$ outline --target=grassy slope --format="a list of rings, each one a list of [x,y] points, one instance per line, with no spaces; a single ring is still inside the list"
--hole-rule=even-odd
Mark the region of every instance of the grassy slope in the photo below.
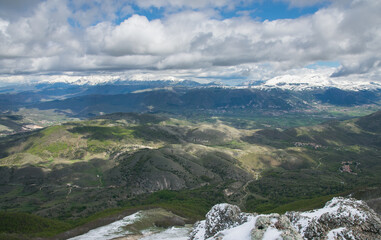
[[[333,196],[361,186],[377,185],[381,180],[378,174],[381,170],[379,164],[378,144],[379,134],[375,127],[363,128],[371,122],[379,121],[377,114],[362,119],[336,123],[329,123],[315,127],[291,129],[283,131],[275,130],[249,131],[236,129],[222,125],[217,122],[203,125],[174,119],[147,120],[143,123],[122,115],[102,119],[73,123],[48,128],[14,141],[4,152],[10,156],[0,159],[2,165],[19,167],[26,163],[32,164],[36,167],[50,170],[67,165],[63,174],[73,177],[61,181],[62,187],[55,190],[55,198],[49,198],[52,189],[34,190],[24,182],[16,184],[17,187],[5,190],[0,199],[3,208],[49,215],[40,211],[41,206],[47,209],[56,206],[61,206],[63,211],[55,215],[62,219],[53,227],[47,227],[49,233],[39,230],[39,226],[32,226],[35,232],[26,234],[39,236],[52,235],[66,228],[76,226],[128,209],[157,206],[166,208],[194,220],[202,218],[214,203],[227,201],[239,204],[242,198],[245,211],[268,212],[283,212],[287,210],[304,210],[319,206]],[[196,163],[200,161],[207,164],[210,157],[203,158],[201,153],[217,151],[222,152],[227,160],[231,157],[239,160],[237,164],[259,178],[251,182],[246,187],[235,187],[240,182],[232,179],[224,179],[223,184],[193,190],[163,191],[126,200],[126,188],[107,188],[116,183],[107,180],[108,170],[119,164],[117,161],[109,161],[120,151],[139,155],[139,148],[143,148],[150,154],[156,151],[163,156],[155,159],[177,159],[176,155],[190,154]],[[339,169],[343,160],[358,161],[361,165],[351,166],[357,175],[341,173]],[[65,185],[68,181],[81,186],[88,186],[87,191],[73,188],[68,199],[68,189]],[[94,214],[106,200],[116,203],[106,206],[111,209]],[[312,145],[294,147],[294,142],[313,143],[323,146],[315,149]],[[206,175],[199,179],[206,183],[210,182],[211,178]],[[225,189],[232,190],[233,194],[228,196],[221,193]],[[9,203],[19,196],[23,196],[24,201]],[[163,171],[163,166],[153,164],[157,170]],[[92,202],[85,199],[84,195],[96,200]],[[176,161],[189,161],[182,157]],[[214,171],[216,166],[212,165],[208,166]],[[148,146],[158,150],[148,150]],[[29,214],[26,219],[34,217]],[[72,181],[79,177],[76,183]]]
[[[30,214],[26,213],[18,213],[4,212],[0,212],[0,239],[14,239],[30,237],[46,237],[53,236],[59,233],[67,230],[73,227],[73,225],[65,222],[51,219],[44,218]]]

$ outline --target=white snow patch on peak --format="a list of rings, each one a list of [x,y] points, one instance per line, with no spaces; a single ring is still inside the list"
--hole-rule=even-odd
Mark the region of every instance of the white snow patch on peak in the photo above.
[[[318,89],[331,88],[338,88],[344,90],[351,90],[355,91],[362,90],[372,90],[381,89],[381,83],[374,81],[364,79],[348,78],[334,78],[330,77],[333,71],[322,71],[318,72],[312,71],[310,72],[301,73],[291,74],[293,73],[277,76],[272,78],[265,81],[261,84],[256,86],[251,86],[254,88],[265,89],[274,88],[278,88],[286,90],[292,90],[297,91]]]
[[[348,239],[352,240],[357,239],[353,236],[365,236],[365,239],[380,239],[376,237],[381,235],[381,221],[375,212],[367,206],[365,202],[359,200],[337,197],[326,203],[323,208],[305,212],[288,212],[284,215],[274,214],[264,215],[260,215],[245,213],[240,213],[241,217],[245,216],[245,221],[242,221],[238,224],[230,223],[233,218],[226,218],[226,214],[236,211],[239,207],[226,204],[215,205],[207,215],[207,220],[196,223],[190,236],[190,240],[240,240],[263,239],[267,240],[294,239]],[[210,231],[210,228],[219,227],[218,231]],[[218,223],[216,219],[220,219],[222,222]],[[225,224],[229,219],[229,224]]]
[[[269,227],[266,231],[263,237],[263,239],[270,240],[283,240],[282,236],[280,235],[283,233],[275,228],[273,228]]]
[[[334,229],[328,232],[327,236],[327,240],[334,240],[338,239],[339,236],[342,236],[343,231],[347,230],[346,229],[345,227],[339,227],[341,228]]]
[[[257,217],[252,216],[248,216],[248,221],[238,226],[222,231],[217,234],[222,236],[224,237],[220,239],[222,240],[251,240],[251,232],[255,225]],[[206,240],[216,240],[215,236],[211,237]],[[200,238],[198,239],[202,239],[204,238]]]
[[[323,208],[315,210],[302,213],[301,212],[301,216],[303,216],[316,219],[321,217],[323,214],[327,213],[332,214],[336,214],[338,218],[339,217],[350,217],[352,218],[357,217],[364,221],[365,221],[367,217],[365,213],[364,212],[359,210],[360,209],[361,209],[364,204],[362,201],[358,200],[350,199],[339,197],[335,197],[330,201],[326,203],[326,204]]]
[[[227,203],[221,203],[219,204],[214,205],[208,213],[215,212],[220,210],[224,210],[228,208],[229,206],[233,206]]]
[[[349,219],[354,222],[356,221],[363,222],[367,221],[367,215],[365,211],[361,211],[363,210],[365,205],[363,201],[338,197],[334,197],[331,201],[327,202],[323,208],[305,212],[300,213],[300,218],[292,224],[300,231],[298,232],[304,233],[309,225],[314,222],[318,222],[319,219],[325,214],[337,219],[345,219],[343,218]]]
[[[193,234],[193,239],[197,240],[201,240],[205,239],[205,235],[206,231],[205,226],[206,228],[206,221],[204,220],[197,222],[196,223],[192,232]]]

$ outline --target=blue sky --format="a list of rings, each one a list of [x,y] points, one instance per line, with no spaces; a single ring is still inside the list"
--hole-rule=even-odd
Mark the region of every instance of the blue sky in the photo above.
[[[214,10],[218,11],[223,19],[226,19],[234,17],[239,17],[247,11],[249,16],[260,21],[268,20],[285,19],[293,19],[298,18],[302,16],[314,13],[323,7],[328,6],[328,2],[318,3],[311,6],[305,6],[299,7],[291,6],[285,2],[279,1],[262,1],[260,2],[253,2],[249,4],[245,4],[232,9],[226,7],[221,9],[217,8]],[[134,4],[132,6],[134,10],[134,14],[144,15],[150,20],[163,18],[166,12],[164,7],[159,8],[155,7],[151,7],[148,9],[144,8],[140,8],[139,6]],[[119,13],[118,18],[116,22],[117,24],[121,22],[131,15],[123,16],[123,14]]]
[[[219,0],[110,0],[1,0],[0,8],[0,83],[9,82],[37,81],[55,76],[55,80],[72,81],[82,77],[98,79],[152,80],[156,79],[214,81],[219,79],[225,82],[250,81],[261,81],[284,75],[297,75],[309,73],[322,74],[327,78],[334,76],[336,80],[342,79],[379,80],[381,75],[381,1],[367,0],[245,0],[239,1]]]
[[[244,15],[250,16],[252,18],[259,21],[283,19],[295,19],[307,15],[313,14],[323,7],[329,6],[329,2],[318,2],[315,4],[304,6],[293,6],[286,2],[282,1],[274,1],[269,0],[265,1],[253,1],[246,3],[237,5],[236,7],[232,8],[225,6],[212,9],[219,13],[219,17],[223,19],[227,19],[235,17],[240,17]],[[168,14],[168,10],[165,6],[159,7],[154,6],[146,7],[142,7],[133,2],[127,2],[121,5],[130,7],[133,11],[127,14],[120,9],[120,8],[115,11],[115,16],[114,23],[119,24],[130,17],[134,14],[143,15],[149,20],[162,19]],[[85,2],[79,6],[75,6],[72,0],[67,4],[74,12],[79,10],[84,12],[93,10],[94,5],[100,7],[102,6],[97,3],[90,4]],[[190,9],[186,5],[171,11],[171,13],[184,11]],[[72,26],[79,27],[79,24],[73,19],[71,18],[67,20]],[[101,20],[101,18],[92,22],[92,25],[97,25]],[[191,10],[200,11],[205,9],[195,8]]]
[[[260,21],[268,20],[285,19],[293,19],[298,18],[305,15],[313,14],[321,8],[327,5],[327,3],[322,3],[311,6],[297,7],[293,7],[285,2],[279,1],[266,1],[262,2],[254,2],[247,6],[239,7],[233,11],[222,11],[222,17],[227,18],[235,17],[240,16],[240,12],[245,11],[249,11],[251,17]]]

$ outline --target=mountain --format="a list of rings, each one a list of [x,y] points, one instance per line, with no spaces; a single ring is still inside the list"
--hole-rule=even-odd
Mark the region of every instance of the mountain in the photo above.
[[[340,106],[350,106],[367,104],[371,104],[377,101],[377,97],[375,93],[371,91],[364,90],[356,91],[345,91],[340,89],[334,88],[330,88],[321,93],[316,94],[316,98],[322,102]]]
[[[300,91],[323,89],[336,88],[345,91],[377,90],[381,89],[381,84],[377,82],[360,79],[343,79],[331,77],[331,73],[321,74],[317,74],[308,72],[303,74],[298,75],[288,74],[275,77],[267,80],[257,81],[249,81],[244,85],[262,89],[270,89],[277,88],[285,90]]]
[[[302,108],[305,104],[298,98],[289,92],[277,90],[262,91],[258,90],[244,89],[204,88],[199,88],[195,89],[180,89],[162,90],[146,91],[135,93],[112,95],[90,95],[66,99],[40,103],[30,106],[43,110],[49,109],[70,110],[74,115],[81,116],[92,116],[99,115],[100,112],[106,113],[135,111],[136,112],[161,112],[184,113],[190,112],[196,110],[202,111],[206,110],[217,111],[242,110],[249,111],[265,111],[270,110],[285,111],[294,109],[298,107]]]
[[[80,96],[95,95],[99,94],[106,95],[112,95],[123,94],[150,89],[148,90],[157,89],[164,89],[170,87],[189,88],[207,86],[191,81],[174,82],[172,81],[131,81],[125,82],[121,82],[93,84],[86,83],[82,84],[76,84],[60,82],[52,83],[40,83],[26,86],[22,85],[17,85],[0,89],[0,110],[14,110],[20,107],[26,107],[35,103],[61,99],[65,99]]]
[[[255,114],[265,114],[277,112],[280,114],[288,112],[306,112],[310,111],[319,112],[334,107],[347,107],[359,111],[356,107],[366,105],[374,109],[379,109],[379,103],[381,99],[381,90],[377,88],[349,89],[337,87],[308,88],[299,90],[286,88],[281,84],[264,87],[259,86],[229,87],[217,83],[201,84],[191,81],[176,82],[172,81],[123,81],[112,84],[107,83],[92,85],[88,84],[78,85],[67,83],[42,83],[25,87],[14,87],[4,89],[0,96],[0,112],[12,111],[16,112],[24,108],[28,109],[55,110],[68,116],[85,117],[90,117],[112,112],[164,112],[183,115],[189,114],[195,111],[206,111],[206,114],[234,114],[240,112]]]
[[[267,90],[249,89],[204,88],[186,89],[178,89],[174,88],[169,90],[156,90],[114,95],[89,95],[65,99],[39,103],[28,106],[42,110],[53,109],[70,111],[73,116],[83,116],[81,117],[95,116],[104,113],[136,111],[134,112],[165,112],[182,114],[186,114],[193,111],[204,111],[222,114],[236,112],[245,112],[245,114],[253,113],[274,112],[304,111],[317,108],[313,104],[316,102],[327,103],[338,106],[355,106],[367,104],[376,104],[380,99],[380,93],[364,91],[360,92],[351,92],[331,89],[325,90],[321,93],[317,92],[294,92],[276,89]],[[339,91],[343,96],[341,99],[336,92]]]
[[[52,229],[49,236],[81,225],[103,216],[128,209],[157,206],[168,209],[192,221],[199,219],[217,202],[227,202],[236,204],[247,211],[264,213],[311,209],[319,206],[334,196],[353,193],[364,197],[369,206],[377,209],[381,167],[379,160],[380,134],[377,126],[381,125],[380,111],[369,116],[342,121],[333,121],[309,127],[299,127],[287,129],[239,129],[217,119],[213,122],[191,121],[155,114],[115,113],[81,121],[74,121],[33,131],[16,134],[0,138],[0,210],[27,213],[30,218],[43,217],[48,222],[52,219],[59,220],[60,229]],[[24,228],[19,234],[28,234]],[[42,233],[35,229],[36,236]],[[358,189],[366,191],[359,194]]]

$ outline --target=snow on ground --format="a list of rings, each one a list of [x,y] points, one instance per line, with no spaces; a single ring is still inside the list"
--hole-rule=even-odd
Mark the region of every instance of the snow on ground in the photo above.
[[[314,89],[323,88],[330,88],[335,87],[344,90],[372,90],[381,89],[381,84],[375,81],[363,79],[359,79],[354,77],[350,78],[347,77],[343,78],[331,78],[332,69],[327,69],[325,70],[321,70],[317,72],[313,70],[310,70],[303,73],[293,74],[287,74],[274,77],[265,81],[261,84],[256,86],[251,86],[254,88],[264,89],[269,88],[277,88],[297,91]]]
[[[205,226],[206,222],[204,219],[202,222],[201,220],[194,231],[197,233],[194,235],[194,239],[204,239],[204,238],[206,231]]]
[[[348,239],[346,240],[356,240],[356,238],[353,234],[351,229],[351,231],[346,231],[348,230],[344,227],[339,227],[341,228],[334,229],[329,232],[328,232],[327,236],[327,240]],[[346,233],[344,236],[344,232]]]
[[[88,232],[82,235],[72,238],[68,239],[71,240],[91,240],[98,239],[107,240],[119,237],[122,237],[129,233],[129,232],[124,229],[123,227],[129,224],[131,224],[140,218],[141,214],[141,212],[137,212],[137,213],[127,216],[121,220],[112,223],[108,225],[104,226],[91,230]]]
[[[299,229],[299,232],[304,232],[311,222],[316,221],[324,214],[328,214],[334,217],[339,218],[348,218],[353,220],[357,219],[361,221],[366,221],[366,216],[363,212],[359,210],[361,205],[363,204],[362,201],[354,201],[349,199],[339,198],[333,198],[331,201],[327,202],[323,208],[305,212],[300,213],[300,219],[296,223],[292,224]]]
[[[250,216],[247,222],[243,224],[230,229],[225,230],[220,232],[221,233],[224,235],[223,240],[238,240],[236,239],[245,240],[251,240],[251,231],[255,225],[255,224],[257,217]],[[210,240],[215,239],[212,237],[208,239]]]
[[[157,233],[141,238],[140,240],[188,240],[191,229],[190,227],[172,227],[161,232]]]
[[[144,215],[144,211],[140,211],[136,213],[128,216],[127,216],[121,220],[112,223],[92,230],[82,235],[69,239],[70,240],[92,240],[97,239],[108,240],[117,238],[124,237],[132,233],[125,229],[125,225],[126,226],[135,222],[141,219]],[[187,240],[189,236],[191,229],[191,225],[186,227],[173,227],[168,229],[152,228],[143,231],[141,240]]]
[[[280,235],[283,233],[275,228],[271,228],[269,227],[266,231],[264,235],[263,234],[263,239],[270,240],[283,240],[282,236]]]

